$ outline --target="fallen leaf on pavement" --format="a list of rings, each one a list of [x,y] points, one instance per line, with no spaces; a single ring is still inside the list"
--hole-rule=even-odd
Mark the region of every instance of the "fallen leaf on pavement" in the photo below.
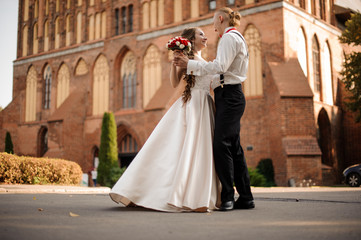
[[[41,208],[38,208],[38,211],[45,211]]]
[[[80,215],[70,212],[69,211],[69,215],[72,217],[78,217]]]

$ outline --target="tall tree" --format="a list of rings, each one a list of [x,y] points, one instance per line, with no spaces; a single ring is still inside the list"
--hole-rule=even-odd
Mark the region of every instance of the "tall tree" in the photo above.
[[[13,148],[13,144],[10,133],[8,132],[6,132],[5,143],[5,152],[10,153],[8,154],[13,154],[14,152]]]
[[[97,180],[98,183],[104,186],[112,187],[114,183],[112,180],[112,173],[114,168],[119,168],[118,162],[117,137],[117,132],[115,120],[113,113],[109,112],[105,112],[103,116],[102,125],[100,146],[99,153],[99,162]]]
[[[349,100],[345,102],[346,107],[351,111],[356,113],[356,122],[361,122],[361,52],[355,52],[345,55],[345,60],[343,65],[343,69],[341,73],[343,77],[343,81],[345,85],[346,90],[351,94],[345,99]],[[361,15],[358,11],[358,13],[352,14],[350,19],[345,23],[346,27],[339,39],[343,43],[350,45],[357,46],[361,46]]]

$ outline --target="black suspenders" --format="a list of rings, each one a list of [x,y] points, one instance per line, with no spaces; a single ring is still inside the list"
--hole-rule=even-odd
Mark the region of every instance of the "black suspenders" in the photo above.
[[[244,42],[246,46],[247,53],[247,57],[249,57],[248,48],[247,44],[243,36],[237,32],[232,32],[231,30],[231,33],[234,33],[238,35]],[[224,82],[224,75],[222,74],[220,74],[220,83],[222,88],[223,88]]]

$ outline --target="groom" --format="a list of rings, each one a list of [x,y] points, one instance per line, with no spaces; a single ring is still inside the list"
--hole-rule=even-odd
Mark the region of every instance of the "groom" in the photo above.
[[[255,207],[250,187],[249,175],[245,159],[243,150],[240,144],[240,120],[243,114],[245,107],[245,99],[242,89],[241,83],[246,80],[246,76],[248,68],[248,54],[246,42],[241,34],[236,30],[235,26],[239,26],[241,17],[239,13],[229,8],[222,8],[215,12],[213,19],[215,31],[219,33],[221,38],[218,46],[216,59],[211,62],[205,62],[190,60],[182,54],[174,59],[174,63],[180,67],[187,68],[187,74],[192,74],[197,76],[206,75],[218,75],[216,81],[213,81],[212,86],[214,90],[216,107],[215,126],[213,149],[214,158],[216,171],[222,185],[222,190],[221,197],[222,203],[220,209],[222,211],[226,211],[234,209],[250,209]],[[234,200],[234,191],[233,184],[234,182],[239,196],[236,202]]]

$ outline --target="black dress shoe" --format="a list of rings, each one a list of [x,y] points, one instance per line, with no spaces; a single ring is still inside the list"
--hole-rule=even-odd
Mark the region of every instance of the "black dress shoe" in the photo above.
[[[225,202],[222,202],[221,207],[220,205],[219,211],[229,211],[234,209],[234,201],[229,201]]]
[[[245,201],[237,200],[234,205],[234,209],[250,209],[255,208],[255,205],[253,200],[249,201]]]

